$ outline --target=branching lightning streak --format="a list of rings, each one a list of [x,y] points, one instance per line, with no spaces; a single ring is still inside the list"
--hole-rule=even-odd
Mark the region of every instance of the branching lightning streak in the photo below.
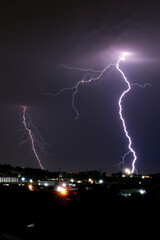
[[[124,52],[120,58],[118,60],[116,64],[110,64],[102,70],[97,70],[97,71],[90,69],[86,69],[73,67],[69,67],[61,64],[60,67],[63,67],[72,70],[76,70],[84,72],[87,72],[81,80],[77,82],[75,86],[61,89],[60,91],[55,94],[49,93],[43,93],[43,94],[51,96],[56,96],[60,94],[66,90],[74,90],[73,94],[72,95],[72,107],[74,110],[76,114],[75,120],[79,118],[79,113],[74,103],[75,103],[75,95],[77,94],[80,84],[91,83],[89,82],[100,80],[103,74],[112,66],[113,66],[119,71],[127,86],[127,88],[125,91],[124,90],[120,96],[118,103],[119,109],[119,113],[120,119],[122,123],[123,128],[125,135],[128,140],[128,150],[124,155],[122,159],[123,159],[123,164],[127,155],[128,155],[131,153],[133,156],[132,164],[132,168],[131,173],[134,173],[136,169],[135,168],[135,163],[137,159],[136,153],[132,146],[132,141],[127,129],[126,125],[125,120],[122,113],[123,108],[122,105],[122,101],[126,94],[131,90],[131,86],[138,86],[143,88],[147,86],[151,86],[151,84],[146,83],[143,85],[136,83],[131,84],[127,79],[127,78],[124,73],[120,68],[120,66],[119,66],[121,61],[125,61],[125,56],[129,54],[125,52]],[[90,75],[91,76],[87,81],[86,77]]]
[[[26,140],[30,139],[33,152],[38,162],[41,169],[44,169],[44,167],[43,167],[38,154],[35,147],[35,138],[33,132],[30,127],[32,126],[35,129],[36,133],[40,138],[40,140],[43,140],[40,134],[38,132],[37,128],[34,126],[33,125],[31,122],[31,118],[30,117],[27,113],[27,107],[25,106],[23,106],[23,114],[22,119],[23,117],[23,123],[24,127],[28,134],[28,139]],[[29,121],[27,125],[27,121],[26,117],[28,117]],[[42,147],[40,144],[40,142],[38,142],[39,146]],[[44,143],[43,141],[41,142]]]
[[[98,81],[106,71],[108,69],[112,66],[115,66],[115,64],[110,64],[102,70],[98,70],[96,71],[89,69],[78,68],[70,67],[64,65],[60,65],[71,70],[77,70],[85,72],[89,72],[90,73],[86,73],[83,78],[84,79],[79,80],[75,86],[61,89],[60,91],[54,94],[50,93],[45,93],[43,92],[44,95],[52,96],[56,96],[67,90],[74,90],[74,91],[72,95],[72,107],[74,110],[76,114],[75,120],[79,119],[79,113],[77,109],[74,104],[75,102],[75,95],[77,94],[79,86],[81,85],[79,84],[91,83],[93,81]],[[87,80],[86,78],[89,74],[91,77]],[[98,73],[100,74],[96,77],[93,75],[97,74]],[[92,75],[91,73],[92,71]]]

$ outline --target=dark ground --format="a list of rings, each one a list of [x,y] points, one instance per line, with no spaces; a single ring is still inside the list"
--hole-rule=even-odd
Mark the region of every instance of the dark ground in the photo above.
[[[28,189],[24,187],[0,187],[0,222],[1,228],[0,232],[6,233],[24,240],[33,239],[54,239],[55,237],[72,239],[83,238],[89,238],[91,239],[96,236],[104,238],[108,238],[112,236],[112,238],[129,237],[135,237],[139,236],[148,237],[150,233],[153,238],[158,233],[159,229],[160,205],[160,196],[159,189],[153,190],[145,196],[139,196],[135,194],[128,198],[120,197],[115,189],[109,190],[104,186],[103,188],[98,188],[91,191],[81,191],[76,195],[72,194],[69,200],[62,201],[57,199],[55,192],[51,189],[48,191],[28,191]],[[26,227],[28,225],[34,223],[34,227],[30,228]]]

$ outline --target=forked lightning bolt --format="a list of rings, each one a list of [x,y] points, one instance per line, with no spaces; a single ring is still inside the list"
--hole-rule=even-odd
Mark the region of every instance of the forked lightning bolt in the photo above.
[[[27,107],[25,106],[23,106],[23,116],[22,114],[23,123],[24,127],[28,134],[28,138],[27,140],[29,139],[31,143],[32,149],[36,159],[37,159],[39,165],[41,169],[44,169],[44,167],[43,167],[39,156],[36,150],[35,143],[36,145],[36,141],[41,149],[43,148],[44,141],[43,143],[43,141],[40,134],[38,132],[36,127],[34,127],[31,121],[31,119],[27,112]],[[38,135],[40,139],[42,143],[39,143],[41,142],[36,140],[38,139],[35,137],[35,132],[34,134],[32,129],[34,129],[36,133],[36,135]]]
[[[73,90],[72,97],[72,107],[76,114],[75,120],[79,118],[79,113],[76,107],[75,106],[75,97],[78,91],[80,84],[91,83],[89,82],[100,80],[103,75],[111,66],[116,68],[118,70],[127,86],[126,90],[124,90],[120,96],[118,103],[119,109],[119,114],[122,124],[125,135],[128,141],[128,150],[124,155],[122,159],[123,159],[123,164],[125,159],[128,154],[132,154],[133,158],[132,159],[132,166],[130,172],[133,173],[135,172],[135,163],[137,159],[136,153],[132,146],[132,141],[131,137],[128,132],[125,120],[123,116],[123,108],[122,103],[123,99],[126,95],[131,89],[132,86],[146,87],[146,86],[151,84],[146,83],[143,85],[141,85],[137,83],[131,84],[128,80],[124,73],[120,68],[120,65],[121,61],[125,61],[125,57],[129,54],[125,51],[120,58],[118,60],[116,64],[110,64],[102,70],[98,70],[96,71],[91,69],[87,69],[72,67],[70,67],[63,65],[60,66],[72,70],[76,70],[80,71],[85,72],[85,73],[82,79],[76,83],[76,85],[72,87],[64,88],[55,94],[49,93],[43,93],[43,94],[51,96],[56,96],[60,94],[66,90]]]
[[[129,135],[126,125],[122,112],[122,101],[124,97],[131,89],[131,85],[129,81],[127,79],[125,75],[121,69],[120,69],[119,65],[121,61],[125,61],[125,57],[127,54],[128,53],[123,53],[123,55],[118,61],[116,65],[117,70],[121,73],[123,78],[127,85],[127,88],[121,95],[118,102],[119,108],[119,112],[120,118],[122,122],[123,128],[126,136],[128,140],[128,146],[129,152],[128,152],[124,155],[124,159],[127,153],[128,155],[130,151],[131,152],[133,156],[132,164],[132,168],[131,172],[134,173],[135,169],[135,163],[137,159],[136,153],[133,148],[132,145],[132,141],[130,136]]]

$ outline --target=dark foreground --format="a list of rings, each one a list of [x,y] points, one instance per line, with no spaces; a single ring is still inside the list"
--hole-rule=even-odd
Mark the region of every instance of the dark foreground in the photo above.
[[[0,232],[6,233],[19,238],[20,239],[44,239],[65,238],[72,239],[87,238],[91,239],[96,236],[106,238],[134,237],[145,237],[151,235],[153,238],[159,231],[160,205],[160,194],[159,189],[155,189],[143,196],[137,195],[136,194],[126,198],[118,195],[117,190],[109,190],[104,187],[106,186],[89,191],[81,191],[71,194],[69,199],[59,199],[53,189],[38,191],[30,191],[25,187],[20,187],[13,186],[9,187],[1,187],[0,190]]]

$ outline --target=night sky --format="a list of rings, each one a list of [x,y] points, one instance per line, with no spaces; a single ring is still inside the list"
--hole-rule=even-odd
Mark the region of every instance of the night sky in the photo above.
[[[0,4],[0,51],[1,55],[0,74],[0,108],[1,112],[0,125],[0,163],[15,166],[39,168],[39,166],[32,151],[31,144],[27,139],[27,135],[22,124],[22,106],[28,106],[27,112],[32,117],[32,122],[41,135],[45,143],[45,148],[46,155],[39,153],[44,167],[51,171],[62,170],[66,171],[101,170],[109,173],[121,171],[122,167],[117,166],[122,160],[123,154],[128,151],[127,143],[119,117],[118,110],[118,99],[126,87],[120,73],[114,68],[109,69],[98,82],[93,82],[89,84],[80,85],[78,93],[75,98],[75,105],[80,114],[79,120],[74,120],[76,111],[71,107],[73,90],[68,90],[57,96],[51,97],[42,93],[56,93],[66,87],[72,87],[83,77],[84,72],[71,70],[59,66],[63,64],[74,67],[100,70],[106,67],[110,62],[115,63],[123,51],[131,52],[126,61],[120,65],[125,74],[130,82],[142,84],[146,82],[152,85],[145,88],[133,87],[123,102],[123,114],[138,157],[135,167],[142,173],[151,173],[160,172],[160,147],[159,143],[160,131],[160,33],[160,18],[158,1],[120,0],[64,0],[12,1],[2,0]],[[132,160],[127,157],[125,166],[130,166]]]

